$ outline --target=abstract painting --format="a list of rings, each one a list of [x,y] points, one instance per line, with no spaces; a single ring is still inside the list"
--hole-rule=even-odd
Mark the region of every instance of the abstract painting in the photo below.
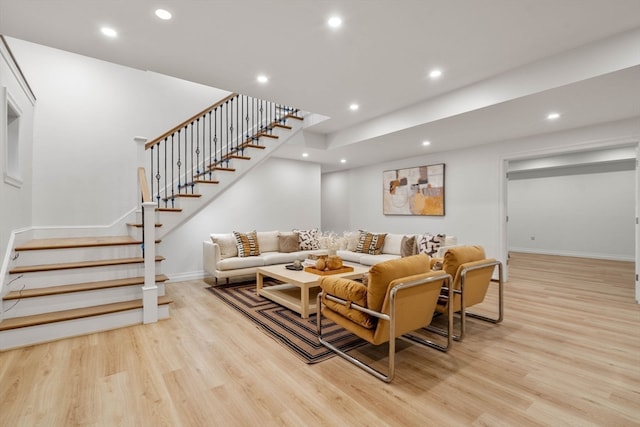
[[[383,214],[388,215],[415,215],[444,216],[445,212],[444,206],[445,184],[445,163],[424,166],[386,171],[383,172]]]

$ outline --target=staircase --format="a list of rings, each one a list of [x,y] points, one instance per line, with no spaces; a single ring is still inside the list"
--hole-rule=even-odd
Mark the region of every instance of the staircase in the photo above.
[[[139,177],[143,203],[126,225],[128,234],[114,232],[110,234],[84,232],[82,236],[60,236],[31,239],[13,246],[13,238],[0,277],[2,301],[0,316],[0,351],[23,346],[168,318],[171,301],[165,294],[165,283],[169,278],[161,273],[162,256],[154,256],[161,238],[179,226],[229,188],[246,173],[268,158],[282,143],[302,129],[303,118],[298,110],[233,94],[141,147],[146,154]],[[149,179],[143,174],[149,170]],[[144,242],[155,242],[150,246]]]

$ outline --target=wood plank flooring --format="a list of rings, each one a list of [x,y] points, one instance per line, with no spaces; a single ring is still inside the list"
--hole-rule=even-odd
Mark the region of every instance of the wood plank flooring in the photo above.
[[[640,306],[634,302],[634,267],[631,263],[513,253],[511,258],[509,280],[505,287],[505,320],[500,326],[469,319],[466,338],[445,354],[402,343],[396,359],[396,379],[387,385],[337,357],[315,365],[307,365],[205,290],[206,284],[203,280],[167,284],[167,295],[174,300],[170,318],[159,323],[94,334],[0,353],[0,426],[306,426],[640,426]],[[477,311],[489,310],[494,294]],[[374,356],[385,352],[365,349],[361,350]]]

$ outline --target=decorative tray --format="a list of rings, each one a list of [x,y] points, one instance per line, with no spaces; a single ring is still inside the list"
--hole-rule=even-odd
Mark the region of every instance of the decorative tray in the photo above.
[[[299,271],[303,270],[303,266],[301,265],[298,267],[297,267],[292,264],[288,265],[285,265],[285,268],[289,270]]]
[[[313,267],[306,267],[303,269],[307,272],[319,275],[329,275],[343,273],[350,272],[354,271],[354,268],[350,266],[344,266],[339,269],[331,270],[319,270]]]

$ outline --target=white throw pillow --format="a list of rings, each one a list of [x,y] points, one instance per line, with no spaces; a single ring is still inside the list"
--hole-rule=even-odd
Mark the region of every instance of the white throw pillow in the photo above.
[[[279,249],[279,231],[270,231],[264,232],[258,231],[257,236],[260,249],[261,252],[277,252]]]
[[[238,256],[238,253],[234,234],[230,233],[226,233],[224,234],[212,234],[210,235],[212,242],[218,244],[220,251],[222,259]]]

